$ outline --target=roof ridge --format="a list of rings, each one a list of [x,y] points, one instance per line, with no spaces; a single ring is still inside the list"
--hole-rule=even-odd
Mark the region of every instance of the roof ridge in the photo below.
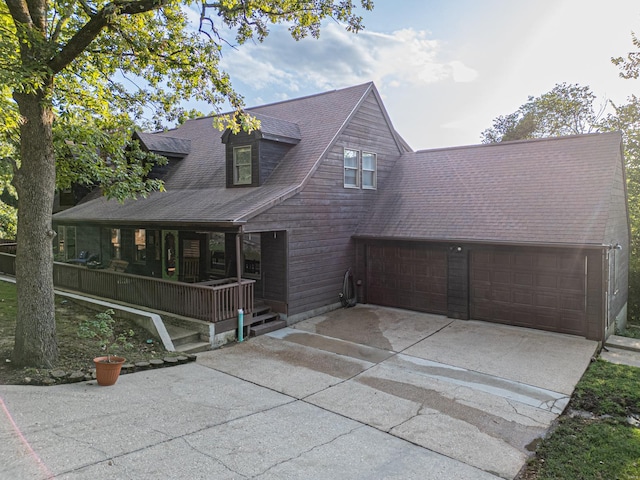
[[[404,152],[407,153],[418,153],[442,151],[447,151],[469,149],[496,147],[508,145],[513,145],[530,143],[551,142],[571,140],[588,137],[620,135],[620,131],[608,131],[606,132],[594,132],[583,134],[577,134],[562,136],[547,137],[500,142],[485,143],[434,148],[432,149],[423,149],[412,152]]]
[[[335,93],[366,86],[372,85],[374,83],[371,81],[360,84],[326,91],[299,97],[292,98],[275,102],[269,103],[264,104],[251,107],[245,108],[245,110],[249,111],[265,107],[268,107],[301,100],[305,100],[311,98]]]

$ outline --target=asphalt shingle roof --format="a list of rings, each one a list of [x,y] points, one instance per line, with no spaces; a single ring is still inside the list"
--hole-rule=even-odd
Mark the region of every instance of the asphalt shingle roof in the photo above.
[[[179,127],[170,131],[144,135],[145,144],[151,136],[158,146],[166,137],[174,146],[177,140],[191,145],[190,153],[183,159],[178,161],[164,180],[166,192],[154,192],[146,198],[126,201],[122,204],[101,197],[56,214],[55,219],[60,221],[161,222],[209,223],[243,221],[295,193],[304,183],[361,102],[374,87],[372,83],[247,109],[264,122],[262,126],[268,133],[285,135],[293,140],[298,137],[302,140],[291,148],[262,186],[226,189],[225,147],[221,140],[222,132],[213,128],[210,117],[188,120]]]
[[[404,154],[397,162],[394,174],[380,189],[368,215],[362,220],[356,236],[404,239],[556,244],[603,244],[616,166],[621,162],[621,136],[616,133],[608,133],[433,150]]]
[[[164,136],[142,132],[136,132],[136,135],[144,146],[150,151],[165,155],[183,157],[190,153],[191,147],[191,143],[188,139],[172,137],[165,135]]]

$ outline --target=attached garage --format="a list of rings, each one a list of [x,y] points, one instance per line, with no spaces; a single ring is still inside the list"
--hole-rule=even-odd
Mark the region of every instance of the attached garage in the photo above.
[[[582,336],[601,341],[626,322],[630,236],[627,210],[623,159],[619,134],[609,133],[422,151],[400,157],[394,176],[382,188],[367,217],[363,218],[354,237],[357,245],[356,278],[362,282],[361,299],[365,302],[441,314],[460,320],[480,320]]]
[[[587,309],[587,258],[584,254],[567,251],[542,251],[531,249],[487,249],[489,250],[472,251],[470,255],[470,317],[476,319],[585,336],[586,332]]]

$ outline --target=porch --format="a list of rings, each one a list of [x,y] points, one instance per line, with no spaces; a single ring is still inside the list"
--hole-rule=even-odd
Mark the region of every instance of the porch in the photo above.
[[[54,286],[59,289],[68,290],[128,304],[144,307],[215,324],[221,326],[219,333],[235,329],[238,310],[242,308],[249,321],[254,315],[254,290],[255,280],[231,278],[222,279],[212,284],[208,282],[200,283],[185,283],[107,270],[91,269],[83,266],[54,262],[53,269]],[[15,276],[15,255],[0,252],[0,273]]]

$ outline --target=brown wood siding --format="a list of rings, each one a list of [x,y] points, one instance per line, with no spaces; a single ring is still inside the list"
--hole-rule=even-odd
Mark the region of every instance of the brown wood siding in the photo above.
[[[351,238],[359,222],[377,191],[343,187],[343,148],[351,148],[377,154],[378,186],[384,183],[400,153],[392,133],[385,121],[374,95],[370,93],[330,150],[324,157],[302,192],[251,220],[246,227],[252,231],[266,231],[286,229],[288,236],[288,307],[289,315],[299,314],[339,302],[338,296],[342,289],[343,277],[348,268],[355,268],[355,243]]]
[[[262,139],[258,143],[259,150],[258,154],[259,158],[258,166],[259,172],[259,184],[262,185],[268,178],[291,147],[291,145]]]
[[[431,313],[446,314],[448,309],[447,298],[447,253],[444,247],[430,247],[422,245],[416,245],[396,244],[389,242],[383,245],[370,245],[367,249],[367,302],[381,305]]]
[[[533,249],[516,249],[495,247],[491,249],[472,251],[470,263],[470,310],[471,318],[481,320],[579,335],[583,336],[587,335],[587,279],[585,275],[585,252]]]

